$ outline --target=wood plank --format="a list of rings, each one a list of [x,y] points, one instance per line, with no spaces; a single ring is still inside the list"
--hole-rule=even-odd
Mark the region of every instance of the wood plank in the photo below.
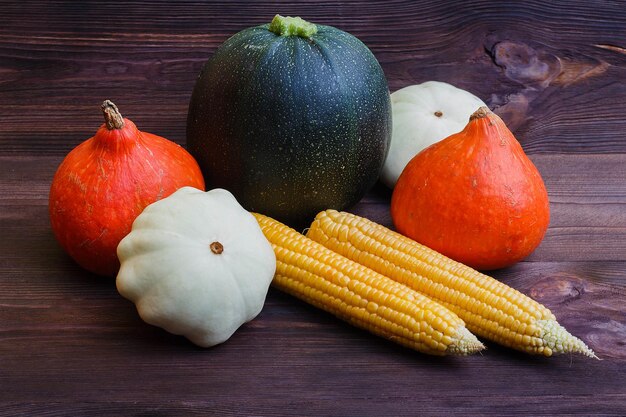
[[[0,411],[36,410],[48,403],[61,415],[63,409],[86,413],[96,405],[110,411],[158,408],[169,412],[218,407],[235,414],[274,414],[289,404],[330,415],[358,415],[369,410],[375,415],[387,409],[399,415],[409,415],[426,400],[425,411],[434,415],[456,406],[477,414],[501,415],[507,409],[495,407],[483,396],[488,392],[491,400],[505,401],[511,407],[532,414],[535,407],[557,414],[599,415],[620,411],[626,397],[622,387],[626,368],[615,364],[625,362],[623,345],[625,326],[623,314],[616,307],[625,294],[622,272],[626,265],[623,261],[603,268],[589,268],[599,285],[578,274],[578,264],[555,264],[523,263],[500,277],[506,282],[526,291],[551,307],[562,323],[597,350],[605,361],[591,361],[580,357],[534,358],[490,344],[485,354],[466,358],[433,358],[404,349],[351,327],[297,300],[272,290],[261,316],[238,331],[230,341],[214,349],[202,350],[179,338],[141,322],[131,304],[118,296],[111,281],[89,277],[77,269],[28,271],[29,278],[0,291],[0,349],[3,389]],[[575,298],[565,285],[560,293],[542,292],[547,280],[582,281],[585,289]],[[515,389],[501,384],[515,374]],[[0,268],[0,275],[10,278],[18,275]],[[621,280],[618,286],[604,283]],[[594,407],[583,407],[587,399]],[[158,407],[153,401],[158,392]],[[482,373],[493,377],[482,379]]]
[[[173,7],[169,2],[126,3],[120,15],[116,5],[100,2],[48,2],[44,8],[36,2],[11,3],[3,11],[5,25],[0,26],[0,119],[4,120],[0,137],[0,152],[61,153],[93,134],[102,121],[97,105],[107,98],[116,102],[124,114],[136,122],[141,129],[184,143],[187,105],[196,76],[205,61],[227,37],[246,27],[268,21],[274,13],[301,14],[319,23],[335,25],[356,35],[372,48],[389,78],[391,90],[432,79],[450,82],[475,93],[502,115],[529,153],[561,152],[573,153],[626,152],[626,143],[619,134],[626,129],[622,108],[615,103],[626,97],[626,62],[623,8],[617,3],[549,5],[536,1],[521,4],[480,1],[434,4],[422,2],[366,2],[343,2],[338,13],[327,13],[318,2],[306,2],[297,6],[285,3],[270,8],[243,1],[222,3],[186,2]],[[176,19],[163,19],[163,12],[176,13]],[[116,14],[115,30],[110,28],[109,17]]]
[[[531,156],[544,178],[549,194],[551,209],[551,223],[542,244],[527,260],[531,261],[626,261],[626,183],[620,179],[626,178],[626,155],[553,155],[546,154]],[[16,237],[20,236],[19,228],[32,221],[36,221],[42,228],[48,228],[46,207],[49,188],[54,173],[62,157],[5,157],[0,157],[0,185],[4,193],[0,206],[6,206],[0,212],[0,221],[10,219],[10,223],[6,225]],[[390,191],[379,185],[358,205],[351,210],[392,228],[392,224],[388,209]],[[37,210],[15,210],[10,207],[34,204]],[[5,245],[14,246],[9,239]]]
[[[527,260],[531,261],[626,261],[626,183],[620,179],[626,178],[626,155],[557,155],[543,154],[531,156],[544,178],[550,199],[551,222],[543,242]],[[5,157],[0,157],[0,176],[2,189],[5,194],[0,202],[0,206],[8,206],[0,211],[0,219],[11,219],[11,223],[4,227],[12,228],[17,238],[20,234],[18,227],[25,227],[19,220],[26,222],[35,221],[43,228],[48,227],[46,207],[49,188],[54,173],[62,157]],[[392,228],[392,224],[388,209],[390,191],[379,185],[358,205],[351,210]],[[11,206],[21,206],[25,204],[37,205],[37,212],[11,209]]]

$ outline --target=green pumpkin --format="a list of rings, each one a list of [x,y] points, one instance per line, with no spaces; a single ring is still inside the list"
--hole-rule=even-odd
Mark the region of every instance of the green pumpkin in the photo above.
[[[232,192],[246,209],[264,214],[289,224],[307,224],[319,211],[331,208],[343,210],[357,203],[378,179],[389,147],[391,132],[391,109],[388,85],[379,63],[366,46],[354,36],[333,27],[313,24],[298,18],[276,16],[271,23],[243,30],[226,41],[203,67],[192,94],[187,121],[187,148],[199,163],[209,187],[224,188]]]

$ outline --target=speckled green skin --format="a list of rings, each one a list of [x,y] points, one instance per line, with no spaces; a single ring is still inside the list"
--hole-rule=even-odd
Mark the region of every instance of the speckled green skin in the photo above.
[[[319,211],[330,208],[342,210],[358,202],[377,181],[385,159],[391,135],[391,110],[388,86],[380,65],[368,48],[354,36],[332,27],[317,25],[318,31],[308,39],[296,36],[280,36],[268,30],[268,24],[241,31],[225,42],[205,65],[197,81],[191,98],[187,123],[187,148],[199,163],[209,188],[220,187],[230,190],[246,209],[264,214],[291,225],[308,224]]]

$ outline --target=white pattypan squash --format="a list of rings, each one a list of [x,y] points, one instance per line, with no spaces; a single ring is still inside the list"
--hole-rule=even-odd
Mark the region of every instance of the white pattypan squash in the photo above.
[[[403,88],[391,94],[392,114],[392,137],[389,151],[380,178],[381,182],[390,188],[394,187],[401,172],[412,158],[427,147],[453,134],[461,131],[467,124],[470,116],[480,107],[485,105],[480,99],[468,92],[443,82],[429,81],[424,83]]]
[[[208,347],[224,342],[244,323],[251,320],[260,313],[276,268],[276,259],[272,248],[254,217],[242,207],[228,190],[216,189],[206,192],[190,187],[183,187],[168,197],[149,205],[134,221],[131,232],[120,242],[117,250],[121,265],[116,282],[119,293],[135,303],[141,318],[148,323],[161,327],[172,333],[185,336],[197,345]]]

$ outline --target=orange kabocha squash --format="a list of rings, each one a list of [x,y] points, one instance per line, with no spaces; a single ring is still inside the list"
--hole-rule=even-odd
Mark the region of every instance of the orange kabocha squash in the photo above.
[[[64,250],[83,268],[100,275],[115,276],[120,266],[116,253],[117,246],[122,238],[130,232],[132,223],[147,205],[168,196],[183,186],[190,186],[203,189],[205,185],[199,166],[191,155],[181,146],[162,137],[139,130],[132,121],[123,118],[114,104],[107,100],[102,105],[105,121],[93,137],[81,143],[66,156],[54,176],[49,195],[49,213],[53,232]]]
[[[537,169],[523,151],[521,146],[500,118],[484,106],[471,116],[465,129],[427,148],[414,157],[402,172],[392,195],[391,215],[397,231],[452,258],[476,269],[487,270],[509,266],[529,255],[541,243],[549,222],[549,204],[545,185]]]

